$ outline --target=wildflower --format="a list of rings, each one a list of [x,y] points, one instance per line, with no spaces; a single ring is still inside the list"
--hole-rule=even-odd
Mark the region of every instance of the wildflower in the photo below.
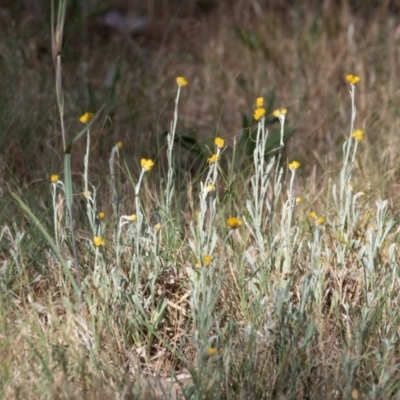
[[[104,219],[105,217],[105,213],[103,212],[99,212],[98,216],[100,219]]]
[[[285,116],[287,113],[287,109],[285,108],[281,108],[283,109],[277,109],[273,111],[273,116],[276,116],[274,117],[279,118]]]
[[[180,76],[176,78],[176,82],[178,85],[178,86],[182,87],[188,85],[188,81],[183,77]]]
[[[154,163],[151,159],[147,159],[143,158],[141,160],[141,165],[143,169],[144,170],[148,172],[153,168],[154,164]]]
[[[355,140],[360,141],[362,141],[364,137],[364,130],[360,129],[358,129],[353,132],[352,131],[352,136]]]
[[[52,174],[50,177],[50,179],[51,183],[55,184],[57,183],[59,179],[59,175],[55,174]]]
[[[291,171],[293,171],[299,168],[300,167],[300,163],[297,161],[295,160],[291,162],[291,164],[290,162],[288,166]]]
[[[137,220],[137,215],[135,214],[133,214],[129,216],[129,220],[132,222],[138,221]]]
[[[321,216],[319,217],[317,217],[315,222],[316,226],[323,225],[325,222],[325,218]]]
[[[351,393],[351,398],[354,400],[360,399],[359,398],[359,393],[357,389],[353,389]]]
[[[258,97],[256,100],[256,106],[257,110],[258,108],[262,108],[264,105],[264,97]]]
[[[210,358],[211,357],[215,355],[217,351],[215,347],[209,347],[207,350],[207,354]]]
[[[297,197],[296,200],[296,204],[298,204],[302,202],[303,201],[302,197]]]
[[[224,139],[220,137],[216,137],[214,141],[216,146],[217,146],[217,148],[221,149],[223,148],[225,144],[225,140]]]
[[[197,268],[201,268],[201,264],[198,262],[196,263],[195,264],[196,269]]]
[[[123,141],[122,143],[121,141],[117,143],[118,150],[119,148],[120,150],[123,146]]]
[[[227,219],[227,224],[230,229],[236,229],[242,226],[243,225],[243,221],[235,217],[231,217]]]
[[[82,195],[87,199],[89,199],[91,196],[91,192],[89,191],[86,191],[82,192]]]
[[[317,219],[317,215],[315,211],[311,211],[309,214],[310,217],[314,219]]]
[[[215,186],[214,184],[210,184],[206,186],[205,189],[206,192],[214,192],[215,190]]]
[[[256,109],[254,113],[254,118],[256,121],[260,120],[264,116],[266,112],[265,108],[261,107],[260,107]]]
[[[209,266],[211,264],[212,258],[210,255],[204,255],[203,260],[203,262],[205,266]]]
[[[210,157],[209,157],[208,161],[212,164],[217,162],[219,160],[219,156],[218,156],[215,154],[214,154]]]
[[[90,122],[94,116],[94,113],[88,112],[86,112],[86,113],[82,115],[79,119],[80,122],[86,124]]]
[[[160,223],[159,223],[155,225],[154,228],[155,229],[158,231],[160,231],[162,227]]]
[[[356,85],[360,80],[360,77],[356,75],[351,74],[347,74],[349,75],[346,75],[346,81],[352,84],[352,85]]]
[[[102,237],[100,236],[94,236],[93,241],[94,245],[97,247],[105,246],[104,245],[104,241]]]

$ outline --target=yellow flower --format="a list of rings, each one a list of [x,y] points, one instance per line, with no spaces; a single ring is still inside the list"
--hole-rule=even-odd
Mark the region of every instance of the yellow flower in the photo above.
[[[316,226],[317,226],[321,225],[325,223],[325,218],[321,216],[317,218],[315,222]]]
[[[86,112],[86,113],[82,115],[79,119],[80,122],[86,124],[90,122],[94,116],[94,113],[88,112]]]
[[[131,222],[133,222],[137,221],[137,215],[136,214],[132,214],[129,218]]]
[[[90,191],[85,191],[81,193],[83,194],[82,195],[86,198],[88,199],[89,197],[90,199],[91,193]]]
[[[302,202],[303,201],[302,197],[297,197],[296,200],[296,204],[298,204]]]
[[[277,109],[273,111],[273,116],[275,116],[277,118],[281,117],[287,114],[287,109],[285,108],[281,108],[283,109]]]
[[[100,236],[94,236],[93,241],[94,245],[97,247],[105,246],[104,245],[104,241],[102,237]]]
[[[357,389],[353,389],[351,393],[351,398],[354,400],[358,400],[359,398],[359,393]]]
[[[266,112],[265,108],[261,107],[260,107],[256,109],[254,113],[254,119],[257,121],[261,119],[265,114]]]
[[[364,137],[364,130],[360,129],[355,130],[352,134],[352,137],[356,139],[354,140],[361,141],[362,141]]]
[[[314,219],[317,219],[317,215],[315,211],[311,211],[309,214],[310,217]]]
[[[98,216],[100,219],[104,219],[105,217],[105,213],[104,212],[100,212],[98,215]]]
[[[217,351],[215,347],[209,347],[207,350],[207,354],[210,358],[211,357],[215,355]]]
[[[236,229],[242,226],[243,225],[243,221],[235,217],[231,217],[227,219],[227,224],[230,229]]]
[[[360,77],[356,75],[351,74],[347,74],[349,75],[346,75],[346,81],[352,84],[352,85],[356,85],[360,80]]]
[[[215,186],[214,184],[210,184],[206,186],[205,189],[206,192],[214,192],[215,190]]]
[[[59,175],[55,174],[52,174],[50,177],[50,179],[51,183],[55,183],[54,184],[58,182],[59,178]]]
[[[121,141],[117,143],[118,150],[119,148],[120,150],[123,146],[123,143]]]
[[[141,160],[141,166],[145,171],[150,172],[154,165],[154,163],[151,159],[147,159],[143,158]]]
[[[289,169],[293,171],[299,168],[300,167],[300,163],[297,161],[295,160],[288,164]]]
[[[212,163],[216,163],[219,159],[219,158],[220,157],[215,154],[214,153],[211,157],[210,156],[208,160],[212,165]]]
[[[154,228],[158,231],[160,231],[162,227],[163,226],[159,223],[155,225]]]
[[[222,149],[224,147],[225,143],[224,139],[220,137],[216,137],[214,141],[216,146],[220,149]]]
[[[256,106],[257,110],[258,108],[262,108],[264,105],[264,97],[258,97],[256,100]]]
[[[195,264],[196,269],[197,268],[201,268],[201,264],[198,262],[196,263]]]
[[[204,255],[203,260],[205,266],[209,266],[211,264],[212,258],[210,255]]]
[[[180,76],[176,78],[176,82],[178,85],[178,86],[182,87],[188,85],[188,81],[183,77]]]

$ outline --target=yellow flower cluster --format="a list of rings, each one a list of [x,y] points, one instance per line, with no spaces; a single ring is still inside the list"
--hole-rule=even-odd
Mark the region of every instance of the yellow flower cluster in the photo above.
[[[183,77],[182,76],[178,76],[176,79],[176,83],[181,87],[186,86],[188,85],[188,81]]]
[[[358,129],[353,132],[352,131],[352,136],[355,140],[360,141],[362,141],[364,137],[364,130],[360,129]]]
[[[154,163],[151,159],[147,159],[143,158],[141,160],[141,167],[147,172],[151,171],[154,165]]]
[[[86,112],[86,113],[82,115],[79,119],[80,122],[86,124],[90,122],[94,116],[94,113],[88,112]]]
[[[213,154],[212,156],[208,158],[208,160],[211,164],[215,163],[219,160],[219,156],[216,155],[218,154]]]
[[[227,224],[230,230],[231,229],[236,229],[242,226],[243,225],[243,221],[235,217],[231,217],[227,219]]]
[[[57,183],[59,179],[59,175],[55,174],[52,174],[50,177],[50,179],[51,183],[55,184]]]
[[[211,263],[212,259],[211,255],[204,255],[203,258],[203,262],[205,266],[209,266]]]
[[[105,217],[105,213],[103,212],[99,212],[98,216],[100,219],[104,219]]]
[[[295,160],[291,162],[291,164],[290,162],[288,166],[291,171],[293,171],[299,168],[300,167],[300,163],[297,161]]]
[[[105,246],[104,245],[104,241],[102,237],[100,236],[94,236],[93,241],[94,245],[97,247]]]
[[[352,85],[356,85],[360,81],[360,77],[356,75],[351,74],[347,74],[349,75],[346,75],[346,81],[352,84]]]
[[[309,215],[311,215],[309,216],[315,220],[315,225],[318,226],[323,225],[325,222],[325,218],[322,216],[320,216],[318,217],[315,211],[311,211]]]
[[[256,108],[260,108],[264,107],[264,97],[258,97],[256,100]]]
[[[279,118],[285,116],[287,113],[287,109],[285,108],[281,108],[283,109],[278,109],[274,110],[272,114],[277,118]]]
[[[254,118],[257,122],[258,121],[263,117],[264,117],[266,112],[265,108],[261,107],[257,108],[254,112]]]
[[[209,357],[213,357],[216,353],[217,351],[215,347],[209,347],[207,350],[207,354]]]
[[[225,145],[225,141],[224,139],[220,137],[216,137],[214,141],[214,142],[217,147],[217,148],[222,149],[223,149]]]
[[[205,191],[208,192],[214,192],[215,190],[215,185],[211,183],[212,184],[209,184],[205,187]]]

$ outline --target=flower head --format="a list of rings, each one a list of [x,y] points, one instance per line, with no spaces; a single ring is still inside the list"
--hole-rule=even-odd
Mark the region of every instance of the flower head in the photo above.
[[[123,147],[123,141],[122,143],[121,141],[117,143],[117,148],[120,149]]]
[[[296,201],[296,204],[298,204],[302,202],[303,201],[302,197],[297,197],[295,201]]]
[[[159,223],[155,225],[154,228],[158,231],[160,231],[162,227],[163,226]]]
[[[356,85],[360,80],[360,77],[356,75],[351,74],[347,74],[349,75],[346,75],[346,81],[352,84],[352,85]]]
[[[216,348],[211,346],[211,348],[210,346],[207,350],[207,354],[210,358],[211,357],[215,355],[217,351]]]
[[[186,86],[188,85],[188,81],[183,77],[182,76],[178,76],[176,79],[176,83],[181,87]]]
[[[360,129],[358,129],[353,132],[352,131],[352,136],[355,140],[360,141],[362,141],[364,137],[364,130]]]
[[[205,187],[205,191],[208,192],[214,192],[215,190],[215,185],[211,183],[212,184],[209,184]]]
[[[264,97],[258,97],[256,100],[256,106],[257,110],[258,108],[262,108],[264,105]]]
[[[80,122],[86,124],[90,122],[94,116],[94,113],[88,112],[86,112],[86,113],[82,115],[79,119]]]
[[[105,217],[105,213],[103,212],[99,212],[98,216],[100,219],[104,219]]]
[[[266,112],[265,108],[261,107],[257,108],[254,112],[254,118],[256,121],[260,120],[264,116]]]
[[[104,245],[104,241],[102,237],[100,236],[94,236],[93,241],[94,245],[97,247],[105,246]]]
[[[89,191],[86,191],[82,192],[82,194],[86,199],[90,199],[91,195],[91,192]]]
[[[219,160],[219,156],[216,155],[218,154],[214,154],[208,158],[208,160],[211,164],[215,163]]]
[[[204,255],[203,260],[203,262],[205,266],[209,266],[211,263],[212,259],[211,255]]]
[[[217,148],[222,149],[225,145],[225,141],[224,139],[220,137],[216,137],[214,141],[214,142],[217,147]]]
[[[51,183],[55,184],[57,183],[59,179],[59,175],[55,174],[52,174],[50,177],[50,179]]]
[[[288,166],[291,171],[293,171],[299,168],[300,167],[300,163],[297,161],[295,160],[291,162],[291,164],[290,162]]]
[[[143,158],[141,160],[141,166],[143,169],[144,170],[148,172],[153,168],[154,164],[154,163],[151,159],[147,159]]]
[[[133,214],[129,216],[129,220],[132,222],[138,221],[137,220],[137,215],[135,214]]]
[[[315,211],[311,211],[309,214],[310,217],[314,219],[317,219],[317,215]]]
[[[227,219],[227,224],[230,230],[231,229],[236,229],[242,226],[243,225],[243,221],[235,217],[231,217]]]
[[[285,116],[287,113],[287,109],[285,108],[281,108],[283,109],[278,109],[274,110],[272,114],[277,118],[279,118]]]
[[[325,218],[321,216],[319,217],[317,217],[315,222],[316,226],[319,226],[324,224],[325,222]]]

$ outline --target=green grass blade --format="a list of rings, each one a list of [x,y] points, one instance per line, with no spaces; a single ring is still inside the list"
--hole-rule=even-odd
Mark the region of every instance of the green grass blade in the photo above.
[[[21,208],[28,216],[32,221],[39,229],[48,243],[54,253],[64,269],[66,274],[72,285],[75,291],[77,296],[79,297],[79,290],[76,282],[72,275],[66,262],[55,243],[49,234],[41,223],[36,217],[31,210],[15,193],[11,193],[12,195],[18,203]]]

